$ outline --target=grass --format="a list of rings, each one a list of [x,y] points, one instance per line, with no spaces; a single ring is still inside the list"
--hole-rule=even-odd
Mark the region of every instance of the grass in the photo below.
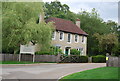
[[[54,62],[36,62],[32,63],[34,62],[24,61],[19,61],[21,62],[17,61],[0,61],[0,64],[29,64],[42,63],[56,63]]]
[[[65,79],[69,79],[69,81],[71,81],[72,79],[118,79],[118,71],[120,72],[120,70],[117,69],[120,69],[120,68],[117,67],[102,67],[102,68],[96,68],[96,69],[92,69],[92,70],[86,70],[87,71],[77,72],[77,73],[74,73],[64,77],[61,79],[60,79],[60,81],[67,81]],[[114,80],[111,80],[114,81]],[[96,80],[96,81],[98,81]],[[71,80],[70,79],[71,79]],[[82,80],[81,80],[82,81]],[[91,80],[90,81],[91,81]]]

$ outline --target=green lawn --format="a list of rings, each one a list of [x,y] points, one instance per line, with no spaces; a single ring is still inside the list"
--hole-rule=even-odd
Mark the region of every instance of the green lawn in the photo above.
[[[18,62],[20,61],[0,61],[0,64],[28,64],[41,63],[56,63],[54,62],[35,62],[33,63],[34,62],[22,61]]]
[[[96,69],[92,69],[92,70],[86,70],[87,71],[77,72],[78,73],[71,74],[62,78],[60,81],[63,81],[63,80],[65,81],[64,79],[118,79],[118,68],[117,67],[102,67],[102,68],[96,68]],[[119,69],[120,69],[120,68]],[[119,71],[120,71],[120,70]]]

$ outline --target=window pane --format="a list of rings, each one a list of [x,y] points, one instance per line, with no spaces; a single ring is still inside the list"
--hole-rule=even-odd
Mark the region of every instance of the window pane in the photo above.
[[[60,32],[60,38],[62,41],[63,37],[63,32]]]
[[[82,36],[82,42],[84,42],[84,36]]]
[[[71,36],[72,35],[68,34],[68,42],[70,42]]]
[[[78,37],[76,33],[75,38],[75,42],[77,42],[77,39]]]

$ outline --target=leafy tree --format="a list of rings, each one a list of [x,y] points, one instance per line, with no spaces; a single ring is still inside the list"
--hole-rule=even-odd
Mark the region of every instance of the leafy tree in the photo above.
[[[96,55],[100,53],[99,51],[98,40],[97,41],[93,35],[96,33],[98,33],[102,35],[102,34],[106,34],[110,33],[110,27],[101,19],[99,14],[95,9],[94,7],[91,12],[83,11],[82,11],[77,14],[77,16],[81,21],[81,27],[84,31],[88,33],[88,44],[87,42],[88,46],[87,44],[88,50],[88,54],[91,55]]]
[[[46,2],[45,5],[45,18],[54,17],[65,19],[73,21],[75,21],[76,17],[75,18],[75,13],[74,13],[69,10],[69,6],[65,4],[62,5],[59,1],[55,0],[57,1],[54,1],[50,3]]]
[[[16,3],[18,2],[3,2],[2,5],[2,12],[3,10],[2,21],[3,19],[2,26],[3,27],[2,29],[3,33],[2,31],[3,44],[2,42],[3,50],[2,48],[3,52],[16,53],[19,50],[20,44],[27,44],[31,41],[33,44],[37,44],[36,43],[42,47],[42,49],[46,49],[44,48],[47,47],[50,43],[51,38],[51,34],[52,28],[51,29],[52,24],[50,23],[46,24],[44,21],[39,23],[38,21],[39,19],[39,15],[42,14],[40,15],[44,14],[42,9],[43,3],[41,2],[35,2],[31,3],[30,1],[30,3],[22,2]]]
[[[94,35],[99,42],[100,51],[105,51],[107,53],[111,54],[115,51],[114,50],[118,45],[118,39],[117,35],[113,33],[101,35],[97,33],[95,34]]]

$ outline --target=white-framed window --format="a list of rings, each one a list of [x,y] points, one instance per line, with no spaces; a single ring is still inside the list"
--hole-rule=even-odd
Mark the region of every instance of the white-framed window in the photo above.
[[[75,35],[75,42],[78,43],[79,39],[78,41],[79,37],[76,33]]]
[[[82,41],[84,44],[85,39],[84,35],[83,37],[82,35]]]
[[[59,38],[60,40],[64,40],[64,32],[60,32],[59,34]]]
[[[68,33],[68,38],[67,42],[71,43],[71,35],[72,34]]]
[[[54,30],[52,33],[52,40],[55,40],[56,32]]]

